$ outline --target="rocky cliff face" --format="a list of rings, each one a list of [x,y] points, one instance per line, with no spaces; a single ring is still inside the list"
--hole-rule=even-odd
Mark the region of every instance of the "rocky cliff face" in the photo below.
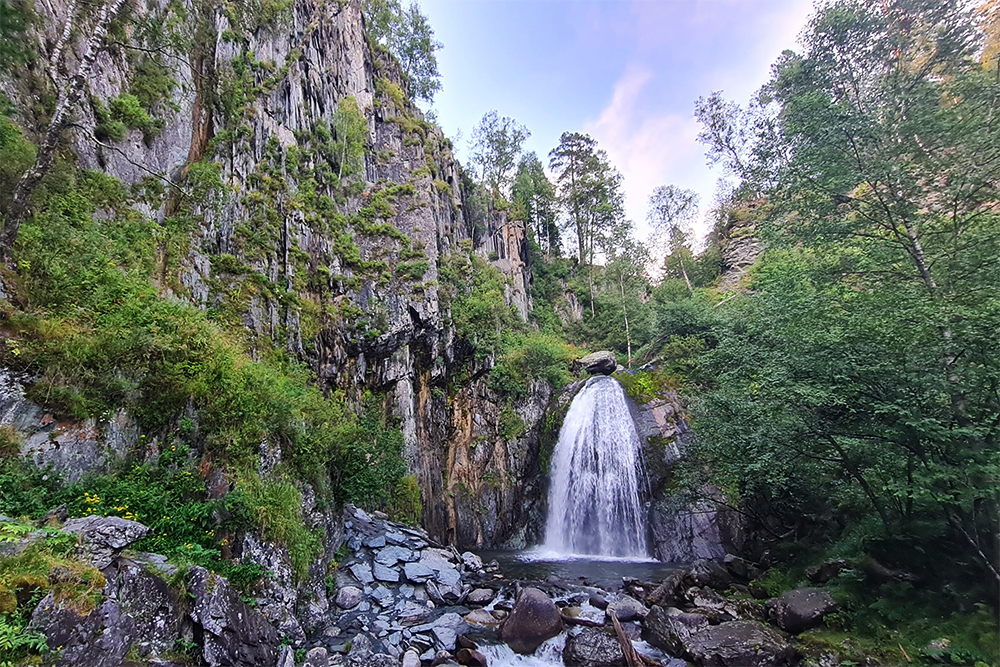
[[[513,483],[537,464],[537,424],[549,392],[534,386],[528,398],[511,407],[485,387],[484,375],[491,363],[456,347],[450,312],[450,287],[440,269],[454,258],[477,254],[506,275],[506,297],[524,318],[531,310],[525,229],[500,213],[479,212],[486,222],[473,225],[450,142],[404,97],[402,78],[392,57],[367,43],[359,0],[270,2],[233,7],[200,2],[155,0],[134,6],[113,26],[111,46],[100,55],[69,141],[83,168],[100,170],[145,193],[140,211],[165,230],[157,262],[161,290],[191,302],[240,328],[254,349],[283,348],[314,369],[322,386],[359,397],[364,390],[384,392],[401,423],[408,467],[419,477],[427,526],[437,538],[483,547],[523,543],[524,486]],[[24,401],[15,384],[8,386],[5,422],[29,435],[25,453],[75,475],[135,446],[138,433],[124,414],[104,422],[53,426],[44,411]],[[6,75],[5,88],[13,91],[25,128],[40,128],[46,119],[30,101],[49,88],[40,60],[27,75]],[[70,2],[58,0],[37,5],[37,52],[50,54],[70,11]],[[139,91],[154,124],[111,132],[116,100]],[[354,108],[366,127],[361,158],[352,162],[335,127]],[[84,34],[68,43],[64,70],[73,72],[82,55]],[[61,442],[52,429],[68,432],[87,456],[54,452]],[[503,410],[514,411],[524,428],[502,435]],[[462,367],[469,382],[457,388],[450,379]]]

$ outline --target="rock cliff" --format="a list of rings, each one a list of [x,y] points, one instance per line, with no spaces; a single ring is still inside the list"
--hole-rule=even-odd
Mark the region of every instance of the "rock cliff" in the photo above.
[[[550,390],[539,385],[514,406],[487,389],[484,376],[493,363],[457,345],[450,304],[454,291],[447,265],[476,255],[505,275],[505,298],[524,318],[531,310],[525,229],[501,212],[474,209],[449,140],[406,97],[404,80],[393,58],[367,40],[359,1],[296,0],[235,6],[156,0],[131,6],[112,28],[109,46],[99,56],[67,141],[82,167],[101,171],[142,194],[140,212],[164,229],[156,267],[161,292],[194,303],[241,332],[253,350],[284,349],[312,369],[326,391],[341,390],[358,400],[366,389],[383,393],[401,423],[407,464],[420,483],[426,525],[433,536],[467,547],[525,544],[524,500],[538,489],[513,482],[537,467],[537,426]],[[73,478],[137,447],[139,434],[126,413],[84,423],[54,423],[51,415],[25,400],[16,380],[6,381],[3,423],[26,435],[23,453]],[[27,71],[0,76],[22,116],[17,121],[31,133],[45,127],[44,105],[31,102],[53,90],[40,58]],[[38,53],[51,54],[72,8],[67,0],[38,4],[32,35]],[[86,36],[74,33],[65,49],[63,72],[76,71]],[[343,127],[356,119],[363,125],[361,156],[352,158]],[[126,100],[139,100],[147,119],[140,122],[119,113]],[[502,434],[503,411],[513,411],[524,427]]]

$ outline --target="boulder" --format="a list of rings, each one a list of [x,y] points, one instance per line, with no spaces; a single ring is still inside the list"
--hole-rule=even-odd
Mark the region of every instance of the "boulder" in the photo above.
[[[46,636],[50,650],[58,650],[59,665],[86,665],[90,667],[118,667],[138,635],[133,618],[123,614],[116,601],[108,599],[88,614],[81,614],[71,607],[65,607],[55,602],[53,593],[49,592],[38,605],[32,615],[29,629],[43,632]]]
[[[826,591],[816,588],[803,588],[787,592],[779,597],[768,602],[766,606],[770,618],[780,627],[788,632],[796,634],[820,625],[826,615],[837,610],[838,606],[832,598]]]
[[[703,559],[699,559],[694,562],[689,572],[689,576],[697,586],[706,586],[718,590],[727,590],[733,582],[733,577],[727,568],[717,562]]]
[[[477,650],[468,648],[461,648],[456,652],[455,659],[458,664],[470,667],[488,667],[488,661],[485,655]]]
[[[494,628],[498,626],[500,622],[492,613],[483,609],[475,609],[464,617],[465,622],[469,625],[474,627],[489,628]]]
[[[484,565],[482,559],[477,555],[471,552],[467,551],[461,554],[462,562],[468,572],[478,572],[484,569]]]
[[[190,617],[201,626],[204,644],[203,657],[209,667],[253,667],[259,665],[272,665],[276,663],[281,636],[260,613],[243,602],[239,594],[233,590],[226,579],[210,573],[202,567],[194,566],[191,571],[188,588],[194,598]]]
[[[807,578],[814,584],[824,584],[838,575],[840,571],[849,567],[849,565],[844,559],[834,559],[826,561],[819,565],[807,568],[805,572]]]
[[[311,649],[306,653],[304,662],[302,667],[328,667],[329,663],[329,656],[326,648],[322,647],[316,647]]]
[[[335,602],[338,607],[345,610],[349,610],[355,608],[361,601],[363,597],[363,591],[357,587],[353,586],[344,586],[337,591]]]
[[[468,593],[466,598],[466,602],[471,605],[484,605],[488,604],[495,598],[496,594],[492,589],[484,588],[477,588]]]
[[[141,523],[117,517],[88,516],[69,520],[63,526],[62,531],[78,534],[81,542],[77,549],[78,555],[98,569],[105,569],[121,551],[143,538],[150,529]]]
[[[598,351],[585,356],[575,361],[573,367],[584,370],[591,375],[610,375],[616,371],[618,365],[616,357],[614,353],[610,351]]]
[[[708,667],[784,667],[796,664],[799,657],[797,651],[785,641],[776,630],[755,621],[730,621],[694,632],[682,640],[685,656],[697,665]]]
[[[559,610],[551,599],[541,590],[531,587],[526,587],[519,592],[514,607],[500,629],[500,639],[505,642],[517,653],[530,654],[546,640],[556,636],[562,631],[563,625]]]
[[[588,628],[578,634],[568,637],[563,654],[563,660],[567,667],[622,667],[626,666],[626,660],[617,638],[600,629]]]
[[[707,628],[709,624],[708,618],[702,615],[682,612],[678,609],[671,607],[654,606],[643,620],[642,627],[642,638],[651,644],[673,655],[684,655],[684,643],[691,635]]]
[[[419,652],[411,648],[404,653],[402,659],[401,667],[420,667],[421,664]]]
[[[612,614],[620,621],[625,622],[640,620],[648,614],[649,609],[639,601],[629,596],[621,596],[613,602],[608,605],[606,610],[609,621]]]

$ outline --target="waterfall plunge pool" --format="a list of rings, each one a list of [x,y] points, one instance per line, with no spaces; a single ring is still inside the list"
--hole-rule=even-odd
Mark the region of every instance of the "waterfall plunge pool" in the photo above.
[[[543,582],[554,576],[571,586],[590,586],[614,593],[623,587],[623,578],[629,577],[644,581],[661,581],[671,574],[689,564],[679,563],[667,563],[647,558],[627,558],[599,557],[590,555],[570,556],[548,552],[540,548],[523,551],[476,551],[485,563],[496,559],[506,580],[536,581]]]

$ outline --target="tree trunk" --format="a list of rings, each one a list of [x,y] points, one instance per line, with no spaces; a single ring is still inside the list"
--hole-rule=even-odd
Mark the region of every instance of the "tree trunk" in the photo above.
[[[35,162],[22,176],[16,185],[0,237],[0,260],[10,266],[12,248],[17,239],[20,226],[27,215],[31,197],[40,182],[52,166],[63,132],[70,122],[72,112],[82,97],[88,77],[106,36],[111,22],[125,4],[125,0],[113,0],[103,6],[96,26],[87,43],[87,47],[78,72],[70,78],[68,84],[61,87],[55,111],[39,148]],[[68,30],[72,32],[75,16],[68,17]],[[57,68],[54,63],[50,71],[55,72]]]
[[[623,274],[620,274],[620,290],[622,301],[622,306],[625,328],[627,344],[628,367],[631,369],[632,362],[631,349],[631,344],[629,322],[625,302],[625,296],[623,282]]]

